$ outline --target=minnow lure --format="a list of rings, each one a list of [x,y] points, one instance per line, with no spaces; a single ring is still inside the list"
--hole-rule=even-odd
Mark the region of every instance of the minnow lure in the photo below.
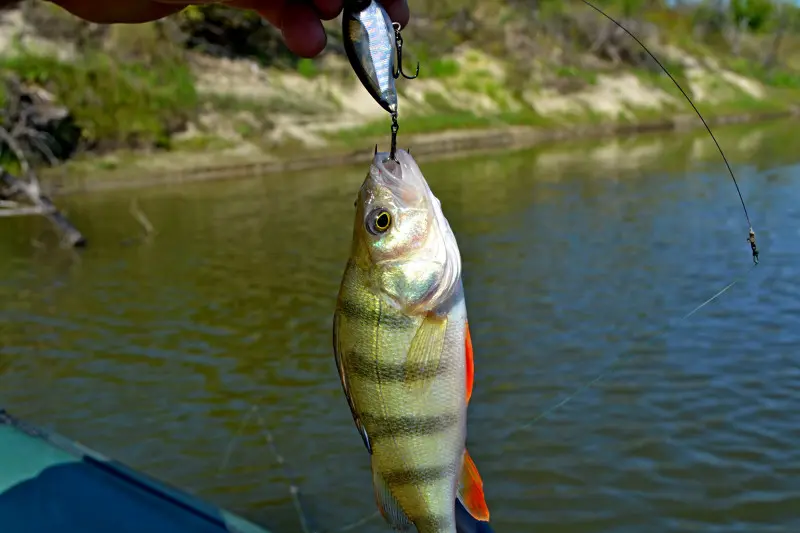
[[[343,41],[346,54],[353,69],[362,84],[379,105],[392,116],[392,138],[390,158],[396,160],[396,138],[399,127],[397,119],[398,113],[398,99],[395,82],[401,75],[407,79],[415,79],[419,73],[419,63],[414,76],[409,76],[403,71],[401,26],[397,23],[393,23],[384,8],[375,0],[347,0],[345,4],[342,20]]]

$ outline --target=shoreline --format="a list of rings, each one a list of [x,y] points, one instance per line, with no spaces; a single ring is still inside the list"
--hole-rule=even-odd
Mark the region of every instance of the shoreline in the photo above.
[[[139,189],[163,185],[251,178],[270,174],[302,171],[369,163],[372,159],[372,142],[365,138],[365,150],[341,151],[314,157],[295,156],[280,160],[266,160],[210,166],[192,166],[150,174],[142,178],[139,171],[100,171],[87,175],[65,177],[63,169],[55,168],[43,170],[41,178],[43,188],[50,196],[63,196],[75,194],[128,189]],[[633,135],[644,133],[673,131],[680,132],[703,128],[703,124],[695,114],[682,114],[664,119],[634,123],[615,123],[567,128],[508,127],[493,129],[452,130],[428,134],[411,135],[404,144],[409,145],[416,159],[427,160],[439,160],[464,157],[470,154],[489,153],[504,150],[520,150],[554,142]],[[800,106],[792,106],[786,110],[769,112],[749,112],[703,117],[709,127],[763,122],[800,116]]]

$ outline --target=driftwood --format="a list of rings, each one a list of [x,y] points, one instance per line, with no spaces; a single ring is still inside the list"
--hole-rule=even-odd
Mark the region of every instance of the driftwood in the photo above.
[[[84,247],[87,243],[86,239],[56,207],[49,197],[42,193],[38,178],[28,162],[27,156],[19,147],[14,138],[5,128],[0,127],[0,142],[4,143],[16,157],[26,178],[17,178],[1,167],[0,168],[0,217],[35,215],[43,215],[51,222],[61,236],[62,245],[66,247]]]
[[[24,88],[15,80],[6,80],[11,100],[4,109],[0,110],[0,156],[5,152],[17,160],[22,174],[18,178],[0,166],[0,217],[38,215],[45,216],[53,225],[61,237],[62,245],[66,247],[82,247],[87,244],[86,239],[57,208],[49,197],[42,193],[39,180],[31,165],[31,156],[36,160],[43,160],[52,165],[65,155],[64,144],[50,132],[67,131],[73,136],[68,119],[68,112],[50,104],[46,95],[36,94],[36,91]],[[66,153],[73,149],[67,148]]]
[[[87,243],[86,239],[58,209],[48,197],[41,193],[38,180],[32,172],[27,179],[18,179],[0,167],[0,198],[4,198],[0,204],[0,217],[35,215],[45,216],[53,225],[61,236],[62,245],[66,247],[84,247]],[[24,205],[24,200],[30,205]]]

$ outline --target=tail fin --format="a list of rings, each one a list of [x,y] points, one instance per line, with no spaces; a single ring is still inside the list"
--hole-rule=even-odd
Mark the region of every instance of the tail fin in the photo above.
[[[456,509],[456,529],[457,533],[495,533],[489,522],[480,521],[474,518],[466,509],[463,505],[460,500],[456,499],[455,505]]]

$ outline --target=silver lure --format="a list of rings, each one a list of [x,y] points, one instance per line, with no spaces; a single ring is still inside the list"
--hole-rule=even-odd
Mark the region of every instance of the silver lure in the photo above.
[[[381,107],[394,116],[397,115],[398,100],[395,82],[398,71],[398,50],[394,27],[390,18],[383,7],[375,0],[351,0],[345,2],[342,24],[344,47],[351,65],[362,84]]]

